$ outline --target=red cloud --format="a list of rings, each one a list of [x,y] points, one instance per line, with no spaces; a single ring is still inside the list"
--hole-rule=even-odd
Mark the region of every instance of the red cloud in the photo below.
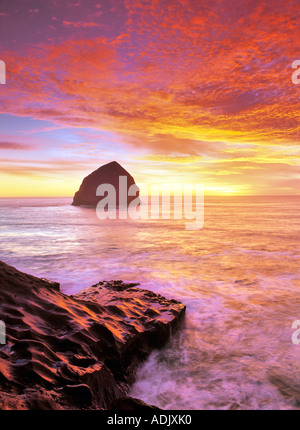
[[[26,144],[22,143],[16,142],[0,141],[0,150],[33,150],[35,147],[35,145]]]
[[[142,146],[154,152],[201,154],[204,145],[209,153],[211,145],[217,147],[221,156],[225,156],[215,142],[224,142],[289,145],[299,141],[299,122],[297,109],[299,94],[291,82],[291,64],[299,51],[297,24],[295,17],[297,1],[288,0],[283,3],[278,0],[269,1],[207,0],[141,1],[125,0],[127,22],[122,29],[93,39],[77,38],[31,48],[21,55],[11,52],[3,53],[8,67],[8,83],[2,92],[3,104],[2,112],[51,120],[59,124],[112,130],[123,136],[123,140],[138,148]],[[64,20],[62,28],[86,29],[99,26],[101,22]]]
[[[81,21],[75,22],[63,21],[63,24],[66,26],[71,26],[77,28],[86,28],[97,27],[101,27],[101,25],[97,23],[93,22],[79,22]]]

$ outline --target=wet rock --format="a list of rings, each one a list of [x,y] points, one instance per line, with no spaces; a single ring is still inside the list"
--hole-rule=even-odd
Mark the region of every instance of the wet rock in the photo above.
[[[64,393],[65,393],[70,396],[76,401],[80,402],[82,404],[86,405],[90,405],[92,402],[92,395],[90,387],[86,384],[78,384],[76,385],[65,385],[63,388]]]
[[[153,405],[149,405],[142,401],[142,400],[126,396],[123,397],[115,400],[114,400],[109,407],[110,410],[127,410],[150,411],[161,410],[161,409]]]
[[[174,300],[169,300],[150,291],[137,288],[136,284],[125,284],[120,281],[101,282],[73,296],[67,296],[59,291],[57,285],[21,272],[12,267],[0,262],[0,315],[6,326],[6,344],[0,346],[0,409],[107,409],[114,400],[126,396],[130,384],[134,381],[136,368],[149,354],[154,347],[160,347],[166,342],[184,314],[186,306]]]

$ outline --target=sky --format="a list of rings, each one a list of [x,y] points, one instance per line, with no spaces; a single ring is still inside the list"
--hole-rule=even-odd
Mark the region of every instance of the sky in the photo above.
[[[0,197],[43,196],[73,196],[85,176],[107,162],[116,160],[131,173],[141,188],[149,184],[203,184],[206,195],[299,195],[300,178],[299,117],[300,86],[292,82],[292,63],[300,58],[299,31],[299,0],[94,0],[0,0],[0,59],[6,64],[6,84],[0,84]]]

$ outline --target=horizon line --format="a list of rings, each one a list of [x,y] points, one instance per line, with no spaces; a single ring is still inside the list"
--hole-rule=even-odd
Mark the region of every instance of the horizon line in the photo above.
[[[204,197],[300,197],[300,193],[298,194],[242,194],[229,194],[223,193],[225,194],[205,194]],[[45,198],[68,198],[73,199],[74,196],[47,196],[43,195],[45,196],[0,196],[0,199],[32,199],[36,198],[40,199]],[[156,197],[158,196],[153,196]]]

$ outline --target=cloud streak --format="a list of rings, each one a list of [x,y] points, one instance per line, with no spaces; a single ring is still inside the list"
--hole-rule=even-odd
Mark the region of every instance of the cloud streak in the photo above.
[[[254,165],[260,171],[262,164],[269,164],[268,175],[273,175],[280,162],[291,166],[299,161],[288,152],[299,142],[299,89],[291,83],[292,63],[299,53],[297,10],[298,1],[294,0],[257,1],[193,0],[127,0],[123,1],[92,2],[87,6],[77,4],[72,10],[67,6],[58,8],[55,1],[49,1],[47,17],[41,18],[41,11],[36,10],[31,19],[41,19],[55,27],[55,35],[47,31],[47,39],[37,40],[36,44],[28,43],[20,50],[6,43],[2,50],[7,66],[7,84],[1,94],[1,113],[52,121],[56,127],[75,127],[114,132],[132,156],[142,152],[146,161],[185,163],[190,160],[227,163],[226,175],[237,177],[236,165],[231,167],[228,160],[235,158],[247,163],[252,173]],[[245,156],[245,145],[253,146]],[[296,172],[291,168],[292,182]]]
[[[0,150],[18,151],[20,150],[22,151],[33,150],[36,148],[35,146],[31,144],[27,144],[16,142],[0,141]]]

